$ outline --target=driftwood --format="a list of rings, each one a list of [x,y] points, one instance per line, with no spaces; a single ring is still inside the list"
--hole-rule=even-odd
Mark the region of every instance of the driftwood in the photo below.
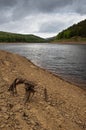
[[[10,86],[8,90],[8,91],[12,92],[10,93],[14,95],[15,94],[17,94],[17,88],[16,88],[18,84],[24,84],[25,86],[25,93],[26,91],[25,96],[25,103],[30,100],[30,97],[32,98],[34,94],[36,92],[35,89],[36,84],[32,82],[25,79],[20,78],[16,78]],[[32,96],[31,96],[31,95],[32,95]]]
[[[14,81],[10,86],[8,90],[9,91],[13,94],[17,92],[15,92],[16,90],[16,78]]]
[[[25,99],[25,104],[28,100],[29,102],[30,96],[32,98],[33,97],[35,92],[36,92],[34,87],[37,85],[35,84],[34,83],[29,81],[30,82],[26,81],[24,82],[25,86],[25,92],[26,90]],[[32,97],[31,95],[32,93]]]

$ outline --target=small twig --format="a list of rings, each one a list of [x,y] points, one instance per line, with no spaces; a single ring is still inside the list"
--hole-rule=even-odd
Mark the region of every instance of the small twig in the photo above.
[[[47,90],[45,87],[44,92],[44,98],[46,102],[48,101],[48,97]]]

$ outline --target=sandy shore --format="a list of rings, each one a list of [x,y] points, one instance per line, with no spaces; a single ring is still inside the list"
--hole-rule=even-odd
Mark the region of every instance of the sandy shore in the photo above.
[[[0,130],[86,130],[86,91],[65,81],[42,69],[41,69],[33,64],[28,60],[25,58],[18,55],[3,51],[0,51]],[[13,81],[16,77],[21,77],[30,81],[32,81],[36,83],[37,84],[36,88],[35,88],[37,92],[31,100],[31,101],[24,105],[24,93],[25,95],[24,89],[24,85],[18,85],[17,87],[18,91],[18,95],[17,96],[13,96],[7,91],[9,86]],[[44,88],[48,89],[47,90],[47,102],[45,101],[44,96]]]

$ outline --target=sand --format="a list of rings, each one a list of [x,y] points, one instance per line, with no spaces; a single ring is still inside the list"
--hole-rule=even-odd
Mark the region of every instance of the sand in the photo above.
[[[33,64],[27,59],[18,55],[3,51],[0,51],[0,130],[86,130],[86,91],[63,80],[58,77],[55,76],[47,71],[42,69],[38,67]],[[22,84],[17,86],[18,93],[19,94],[14,96],[10,94],[11,93],[7,91],[10,85],[14,80],[14,79],[18,77],[19,77],[32,81],[38,85],[36,86],[35,87],[36,92],[35,94],[31,100],[25,104],[24,103],[25,95],[25,91],[24,87],[26,87]],[[45,95],[44,91],[45,87],[47,91],[47,98],[45,101]]]

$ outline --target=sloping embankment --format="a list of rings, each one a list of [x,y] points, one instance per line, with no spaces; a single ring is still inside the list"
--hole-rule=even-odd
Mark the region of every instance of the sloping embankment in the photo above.
[[[85,130],[86,128],[86,100],[86,92],[82,89],[68,83],[41,69],[34,65],[29,61],[25,58],[18,55],[9,53],[4,51],[0,51],[0,130],[28,130]],[[24,101],[23,101],[25,93],[24,90],[24,85],[18,85],[17,87],[18,91],[18,95],[17,96],[13,96],[7,91],[9,86],[13,81],[16,77],[21,77],[23,78],[34,82],[37,83],[36,90],[37,91],[33,98],[25,105],[24,106]],[[48,89],[47,90],[47,102],[45,101],[44,96],[44,88]]]

